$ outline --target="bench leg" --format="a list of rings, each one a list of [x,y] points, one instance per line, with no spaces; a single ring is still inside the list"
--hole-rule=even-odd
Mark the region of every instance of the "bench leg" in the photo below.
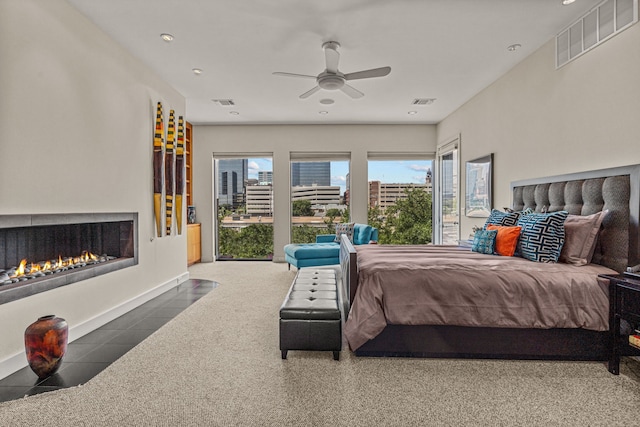
[[[291,266],[288,262],[288,270],[290,271]]]
[[[289,351],[285,350],[283,350],[282,349],[281,354],[282,359],[287,359],[287,352]]]
[[[339,353],[341,352],[337,351],[333,351],[333,359],[337,361],[339,360]]]

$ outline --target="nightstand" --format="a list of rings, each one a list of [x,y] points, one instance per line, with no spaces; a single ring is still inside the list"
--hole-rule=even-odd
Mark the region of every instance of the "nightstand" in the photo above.
[[[634,329],[640,329],[640,278],[628,276],[624,275],[600,275],[599,277],[609,279],[610,283],[609,287],[610,313],[610,335],[611,351],[608,366],[609,371],[613,374],[618,375],[621,355],[640,355],[640,349],[630,346],[627,335],[620,336],[621,320],[625,320],[631,324]]]

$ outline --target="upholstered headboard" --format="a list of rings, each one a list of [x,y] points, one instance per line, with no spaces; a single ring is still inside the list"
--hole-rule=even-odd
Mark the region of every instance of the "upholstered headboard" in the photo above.
[[[609,211],[603,222],[592,262],[606,266],[620,272],[626,270],[627,266],[634,266],[640,263],[638,254],[640,239],[638,223],[640,212],[640,165],[635,165],[538,179],[513,182],[511,186],[513,199],[512,206],[514,210],[533,209],[537,212],[565,210],[574,215],[588,215],[604,210]]]

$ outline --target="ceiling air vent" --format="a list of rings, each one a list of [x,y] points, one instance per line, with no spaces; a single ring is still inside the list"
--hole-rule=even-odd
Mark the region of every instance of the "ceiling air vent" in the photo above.
[[[411,104],[414,105],[430,105],[434,103],[436,99],[437,98],[417,98],[413,100]]]
[[[597,46],[632,25],[638,21],[638,0],[605,0],[569,26],[556,36],[556,68],[560,68],[567,63]]]
[[[231,99],[213,99],[213,102],[216,103],[221,106],[232,106],[236,105],[235,102]]]

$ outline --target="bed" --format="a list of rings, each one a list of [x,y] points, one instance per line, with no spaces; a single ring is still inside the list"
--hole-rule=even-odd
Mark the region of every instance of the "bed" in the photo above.
[[[615,274],[638,264],[640,165],[636,165],[512,183],[512,207],[516,212],[528,209],[551,212],[566,211],[572,215],[585,216],[606,210],[598,236],[591,263],[580,266],[558,263],[538,263],[521,258],[479,254],[463,247],[436,245],[397,246],[366,245],[356,250],[346,237],[342,238],[340,251],[345,309],[349,314],[343,329],[350,347],[358,356],[392,356],[591,360],[608,360],[610,347],[608,281],[600,278],[598,274]]]

